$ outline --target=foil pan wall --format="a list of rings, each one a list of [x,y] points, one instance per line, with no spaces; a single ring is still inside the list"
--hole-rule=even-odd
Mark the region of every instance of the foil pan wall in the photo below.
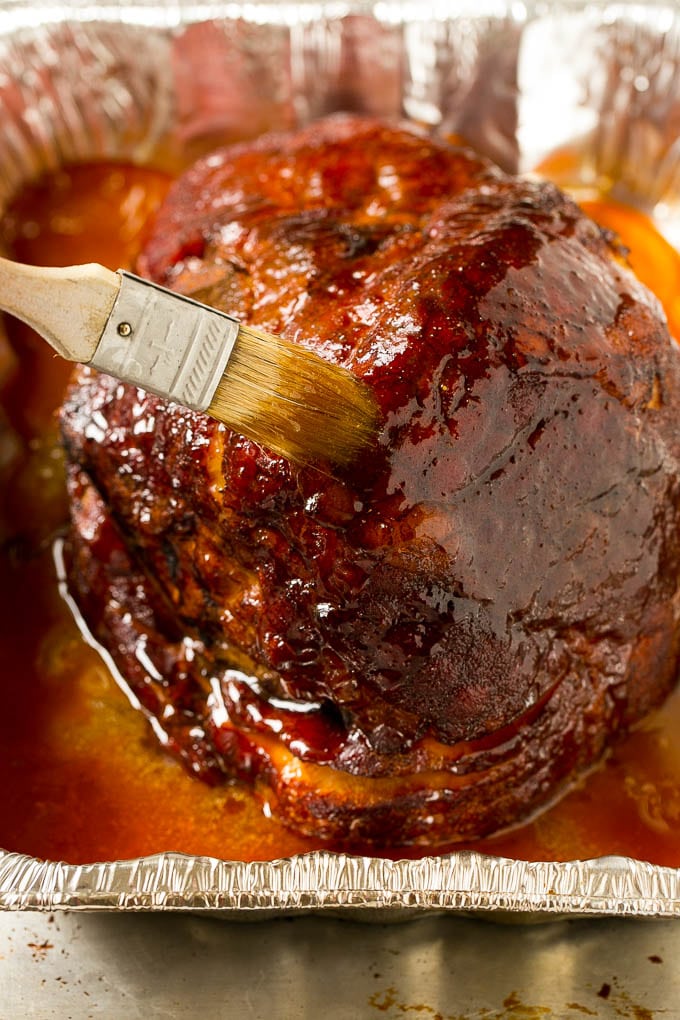
[[[119,157],[178,169],[217,142],[301,123],[337,109],[411,118],[439,133],[458,133],[509,170],[530,171],[553,153],[562,153],[563,184],[609,190],[655,215],[669,238],[680,242],[680,13],[674,6],[600,3],[527,4],[501,0],[411,2],[193,3],[138,0],[127,2],[55,4],[4,0],[0,10],[0,207],[27,181],[66,162]],[[0,907],[7,909],[204,909],[241,917],[316,910],[349,912],[362,918],[399,919],[422,910],[489,911],[532,916],[562,914],[680,915],[680,872],[620,857],[581,862],[531,864],[464,852],[414,861],[390,861],[321,852],[271,863],[226,862],[169,853],[134,861],[75,866],[0,852]]]

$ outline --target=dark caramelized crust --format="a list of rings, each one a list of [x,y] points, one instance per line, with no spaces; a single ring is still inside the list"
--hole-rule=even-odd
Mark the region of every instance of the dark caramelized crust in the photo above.
[[[657,303],[632,276],[611,240],[552,185],[510,178],[469,152],[371,121],[338,117],[303,131],[217,152],[195,166],[177,183],[157,221],[141,267],[151,278],[312,348],[363,378],[375,392],[384,423],[374,449],[340,478],[326,466],[298,468],[205,418],[83,369],[62,411],[73,521],[69,550],[71,588],[85,618],[176,753],[207,780],[251,779],[291,825],[342,843],[439,843],[484,834],[515,821],[551,797],[563,782],[597,760],[613,737],[662,700],[676,679],[679,637],[678,357]]]

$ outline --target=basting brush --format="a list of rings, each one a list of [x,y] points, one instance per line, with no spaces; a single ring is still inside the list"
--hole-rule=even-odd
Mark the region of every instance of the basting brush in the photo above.
[[[210,416],[293,461],[306,463],[319,458],[346,465],[375,434],[377,412],[369,389],[345,369],[304,348],[245,325],[237,319],[122,270],[114,272],[96,264],[58,268],[34,267],[0,259],[0,308],[32,326],[63,358],[84,364]]]

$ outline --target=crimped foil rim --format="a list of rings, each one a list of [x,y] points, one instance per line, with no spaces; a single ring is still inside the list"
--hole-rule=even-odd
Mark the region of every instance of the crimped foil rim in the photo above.
[[[514,914],[564,914],[672,917],[680,914],[680,871],[615,856],[561,863],[516,861],[467,851],[440,857],[395,861],[320,851],[271,862],[233,862],[173,853],[165,853],[129,861],[76,865],[38,860],[24,855],[8,853],[0,857],[0,908],[11,910],[216,910],[228,913],[294,913],[331,910],[361,915],[365,911],[407,915],[420,911],[481,911]]]
[[[680,871],[618,856],[581,861],[535,863],[494,857],[471,851],[399,861],[320,851],[277,861],[248,863],[168,853],[133,860],[77,865],[41,860],[17,853],[0,853],[0,910],[209,910],[231,917],[254,917],[328,910],[366,919],[399,919],[423,911],[473,911],[513,916],[598,915],[674,917],[680,915]],[[69,23],[98,23],[157,28],[160,35],[206,19],[247,17],[251,23],[276,26],[308,25],[318,18],[370,15],[380,24],[402,26],[426,16],[418,2],[342,0],[305,0],[297,4],[175,1],[167,5],[158,0],[112,0],[100,6],[84,0],[74,0],[67,6],[57,1],[4,0],[0,5],[0,40],[23,39],[26,33]],[[552,4],[490,0],[463,0],[455,5],[456,17],[501,18],[521,26],[546,14],[582,12],[586,20],[593,12],[614,20],[622,11],[641,25],[661,15],[677,22],[678,14],[668,5],[648,6],[632,3],[589,3],[573,0]],[[17,177],[78,154],[77,140],[42,137],[28,121],[14,139],[20,164]],[[172,111],[165,72],[159,63],[153,89],[162,97],[160,113],[150,119],[143,138],[126,139],[126,154],[142,160],[165,130]],[[432,22],[452,17],[452,3],[435,0],[427,6],[426,17]],[[7,170],[1,197],[6,197],[15,181]],[[103,144],[119,145],[118,136],[103,133]]]

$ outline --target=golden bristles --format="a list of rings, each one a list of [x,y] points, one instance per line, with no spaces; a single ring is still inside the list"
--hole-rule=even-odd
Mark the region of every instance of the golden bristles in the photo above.
[[[326,361],[312,351],[241,324],[235,347],[207,413],[266,447],[297,463],[325,460],[341,465],[347,464],[374,438],[377,425],[377,410],[371,393],[367,386],[342,367]]]

